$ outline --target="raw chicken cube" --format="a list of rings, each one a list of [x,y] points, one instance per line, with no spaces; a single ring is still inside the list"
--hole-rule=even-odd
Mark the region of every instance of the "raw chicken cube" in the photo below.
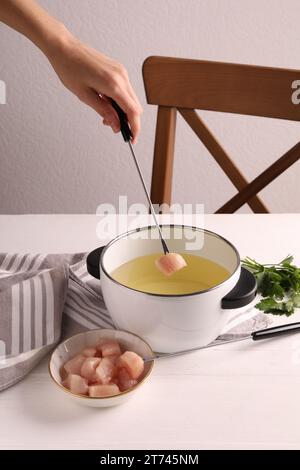
[[[118,360],[120,356],[119,354],[117,355],[115,355],[105,356],[108,357],[113,364],[116,365]]]
[[[126,351],[126,352],[122,354],[119,358],[117,362],[118,369],[125,368],[129,375],[132,379],[138,379],[141,375],[143,373],[144,367],[144,361],[139,355],[132,351]]]
[[[117,376],[115,376],[110,383],[112,384],[116,384],[115,385],[119,386],[119,380]]]
[[[100,363],[101,359],[96,357],[86,357],[81,367],[81,376],[88,380],[90,382],[96,382],[96,369]]]
[[[63,386],[67,388],[72,392],[77,394],[86,395],[88,394],[88,389],[89,389],[88,385],[87,380],[78,375],[74,374],[69,374],[65,381],[63,382]]]
[[[93,347],[87,347],[89,348],[85,348],[82,352],[82,355],[86,357],[95,357],[97,352],[97,349]]]
[[[102,357],[104,357],[114,355],[118,355],[120,356],[122,354],[119,343],[115,341],[111,341],[102,344],[98,347],[101,349]]]
[[[116,395],[120,393],[120,391],[117,385],[115,384],[109,384],[105,385],[93,385],[89,386],[89,396],[92,397],[104,397],[109,396]]]
[[[184,259],[180,254],[176,253],[166,253],[168,254],[162,256],[154,262],[156,266],[164,275],[169,276],[187,266],[187,265]]]
[[[108,356],[101,359],[95,373],[96,379],[97,382],[104,385],[109,384],[116,373],[117,371],[115,364],[115,360],[114,357],[113,357]]]
[[[64,364],[64,368],[68,374],[73,374],[80,375],[81,369],[81,367],[86,358],[86,357],[82,355],[78,355],[68,361]]]
[[[118,385],[121,391],[124,391],[132,387],[137,384],[137,380],[131,378],[126,369],[125,368],[121,368],[119,371],[118,376]]]

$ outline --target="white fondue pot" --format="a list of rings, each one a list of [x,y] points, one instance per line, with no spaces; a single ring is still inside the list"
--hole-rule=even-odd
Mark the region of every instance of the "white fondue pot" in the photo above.
[[[104,247],[97,249],[90,253],[87,259],[88,272],[101,280],[101,286],[105,303],[116,327],[130,331],[144,338],[156,352],[172,352],[206,345],[217,338],[232,315],[234,309],[242,307],[248,304],[256,297],[256,282],[254,276],[248,271],[241,267],[239,254],[237,250],[228,240],[213,232],[199,228],[176,225],[168,226],[162,225],[162,231],[171,252],[187,253],[206,258],[224,267],[231,274],[226,280],[206,290],[189,294],[169,295],[145,293],[123,285],[112,277],[111,273],[121,265],[135,258],[162,251],[160,241],[157,237],[157,230],[155,226],[145,227],[128,232],[118,236]],[[202,244],[196,249],[186,249],[195,235],[202,237]]]

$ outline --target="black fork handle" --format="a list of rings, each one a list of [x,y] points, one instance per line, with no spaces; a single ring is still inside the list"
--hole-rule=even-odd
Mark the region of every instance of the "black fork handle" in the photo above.
[[[115,101],[111,98],[110,99],[111,103],[113,108],[114,108],[118,115],[120,122],[121,132],[125,142],[129,142],[132,138],[132,134],[129,126],[127,116],[126,114]]]
[[[300,322],[295,322],[297,323],[293,323],[272,327],[254,332],[251,335],[253,340],[255,341],[263,339],[266,339],[282,335],[296,333],[298,329],[299,333],[300,331]]]

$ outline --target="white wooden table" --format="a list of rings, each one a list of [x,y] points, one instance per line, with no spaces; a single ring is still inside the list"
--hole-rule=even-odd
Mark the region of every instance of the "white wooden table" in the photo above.
[[[89,449],[183,449],[248,448],[255,449],[300,448],[300,334],[257,343],[246,342],[217,347],[182,357],[157,362],[150,380],[133,399],[123,406],[109,409],[90,409],[74,404],[52,384],[47,371],[47,360],[39,365],[25,380],[0,394],[0,449],[74,449],[78,448]],[[101,244],[97,239],[95,230],[97,222],[96,215],[40,215],[4,216],[0,217],[0,251],[66,252],[87,251]],[[239,250],[242,257],[248,255],[264,262],[276,262],[289,253],[294,254],[296,263],[300,264],[300,215],[292,214],[264,215],[244,215],[205,215],[205,228],[216,231],[232,241]],[[297,312],[289,321],[300,321],[300,316]]]

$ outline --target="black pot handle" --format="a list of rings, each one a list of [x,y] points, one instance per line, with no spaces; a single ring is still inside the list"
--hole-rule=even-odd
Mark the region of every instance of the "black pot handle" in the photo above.
[[[103,246],[94,250],[88,254],[86,264],[87,262],[87,270],[89,274],[97,279],[100,279],[100,266],[99,268],[101,254],[105,246]]]
[[[237,283],[233,289],[224,297],[221,302],[222,309],[233,309],[242,307],[249,304],[255,298],[257,291],[257,284],[256,279],[250,271],[243,267],[241,267],[241,272],[240,277]]]

